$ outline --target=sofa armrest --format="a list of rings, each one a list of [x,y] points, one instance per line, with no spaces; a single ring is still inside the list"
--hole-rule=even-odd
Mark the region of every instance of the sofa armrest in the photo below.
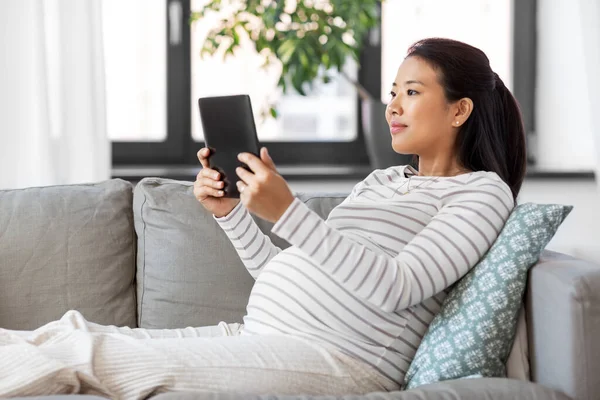
[[[531,370],[532,380],[565,393],[574,399],[579,400],[597,399],[600,394],[600,324],[600,266],[559,253],[545,251],[538,262],[530,271],[526,301],[527,307]]]

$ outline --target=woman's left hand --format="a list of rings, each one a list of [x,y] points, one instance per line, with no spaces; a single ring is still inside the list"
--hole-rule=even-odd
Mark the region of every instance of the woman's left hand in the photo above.
[[[262,218],[275,224],[295,199],[286,182],[282,176],[278,174],[274,163],[264,146],[260,151],[260,158],[250,153],[240,153],[237,158],[249,167],[252,172],[248,171],[240,166],[235,171],[241,180],[236,182],[237,187],[240,192],[240,199],[243,204],[249,211]]]

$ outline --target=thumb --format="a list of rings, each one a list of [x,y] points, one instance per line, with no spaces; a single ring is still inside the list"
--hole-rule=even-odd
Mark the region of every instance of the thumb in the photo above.
[[[268,153],[268,151],[266,147],[262,147],[264,148],[261,148],[261,159],[266,166],[274,171],[276,171],[276,167],[272,159]]]

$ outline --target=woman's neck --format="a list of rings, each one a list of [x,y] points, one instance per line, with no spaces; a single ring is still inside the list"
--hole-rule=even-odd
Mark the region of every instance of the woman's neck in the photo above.
[[[473,172],[467,168],[466,168],[461,165],[456,161],[448,161],[442,162],[438,161],[432,162],[427,162],[427,160],[419,159],[419,176],[434,176],[447,177],[454,176],[466,173]]]

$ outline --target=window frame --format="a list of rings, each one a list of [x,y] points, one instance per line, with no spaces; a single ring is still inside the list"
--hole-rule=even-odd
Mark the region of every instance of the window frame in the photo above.
[[[535,89],[537,66],[537,0],[513,0],[513,94],[520,106],[522,114],[527,143],[527,157],[528,165],[532,166],[536,164],[534,143],[536,135],[535,116],[536,97]]]
[[[173,165],[193,165],[198,163],[196,156],[198,150],[204,146],[204,142],[194,141],[191,131],[191,51],[190,47],[191,32],[187,23],[182,25],[181,42],[177,44],[169,43],[168,36],[166,41],[167,49],[167,139],[162,142],[112,142],[113,167],[152,165],[168,166]],[[280,165],[345,165],[366,166],[369,162],[366,152],[362,125],[360,100],[356,111],[357,137],[351,142],[329,141],[293,141],[283,142],[261,141],[261,145],[268,147],[273,159]],[[183,10],[182,21],[190,21],[190,0],[171,0],[166,4],[167,8],[171,2],[176,1],[180,3]],[[171,28],[170,21],[167,14],[167,35]],[[359,72],[359,83],[363,80]],[[366,61],[363,54],[361,62]]]
[[[165,43],[167,50],[166,54],[167,70],[167,136],[166,140],[158,142],[150,141],[112,141],[112,161],[113,169],[119,166],[162,165],[175,165],[185,163],[182,158],[184,147],[186,143],[185,134],[190,129],[185,127],[185,117],[189,118],[189,101],[190,93],[189,89],[190,73],[185,57],[189,57],[190,33],[183,21],[188,21],[190,14],[189,10],[190,0],[167,0],[165,4],[167,21]],[[182,8],[182,20],[179,25],[182,31],[180,44],[172,44],[169,40],[169,32],[171,32],[171,20],[169,16],[169,6],[175,2],[179,2]]]
[[[181,41],[177,44],[171,44],[167,36],[165,42],[167,49],[167,139],[162,142],[112,142],[112,154],[113,176],[119,168],[140,168],[143,175],[142,167],[162,167],[164,172],[161,176],[168,177],[168,167],[198,167],[198,161],[196,157],[197,152],[205,143],[193,140],[191,129],[191,48],[191,31],[187,22],[190,18],[190,0],[168,0],[165,4],[168,13],[169,6],[176,1],[182,6]],[[345,166],[357,168],[361,171],[368,169],[369,164],[364,134],[360,99],[357,94],[356,124],[357,128],[357,137],[352,142],[274,142],[264,141],[260,144],[267,147],[278,166]],[[536,43],[536,12],[537,0],[513,0],[513,64],[514,94],[521,106],[528,138],[535,134],[534,117],[535,101]],[[360,58],[358,75],[359,81],[375,99],[381,98],[381,30],[378,26],[370,34],[365,42]],[[167,35],[171,31],[171,21],[167,13]]]

